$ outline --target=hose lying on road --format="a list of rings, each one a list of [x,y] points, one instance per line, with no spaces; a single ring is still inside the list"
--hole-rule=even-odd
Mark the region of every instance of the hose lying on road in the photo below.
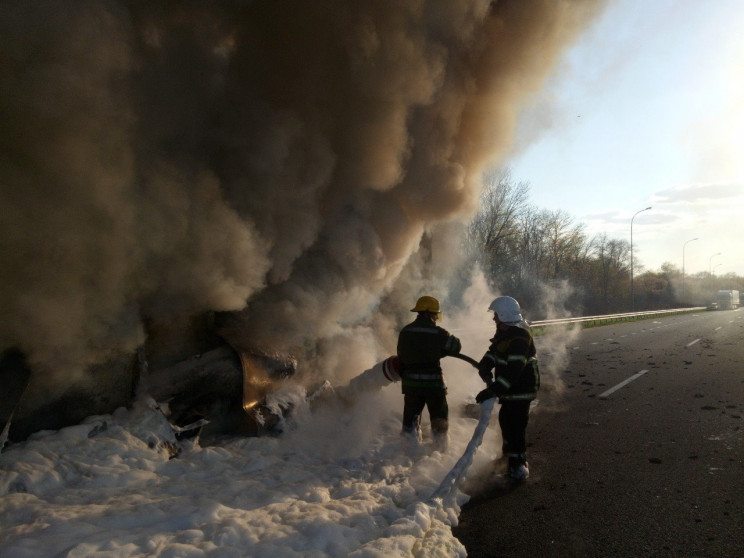
[[[430,498],[430,500],[446,497],[463,479],[472,463],[475,452],[482,442],[485,431],[488,426],[494,406],[496,402],[496,398],[491,398],[481,403],[481,407],[479,421],[469,442],[464,453],[443,480],[440,485]],[[451,355],[468,362],[477,369],[478,367],[478,362],[466,355],[461,354]]]
[[[496,402],[496,398],[490,398],[482,403],[479,421],[470,440],[464,453],[446,476],[437,489],[431,496],[429,500],[445,497],[462,481],[472,463],[474,455],[477,449],[481,444],[485,431],[488,426],[493,409]]]

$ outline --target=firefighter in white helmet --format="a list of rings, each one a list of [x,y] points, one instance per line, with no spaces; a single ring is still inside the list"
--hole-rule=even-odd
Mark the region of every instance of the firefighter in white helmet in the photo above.
[[[421,441],[421,432],[420,423],[423,410],[427,406],[431,422],[432,435],[437,449],[443,452],[447,447],[448,416],[447,393],[440,363],[442,357],[459,353],[461,348],[459,339],[437,324],[441,319],[439,300],[430,296],[421,296],[411,311],[417,313],[416,320],[402,328],[398,338],[397,353],[400,360],[400,371],[402,390],[404,396],[403,429],[404,441],[415,448]]]
[[[526,430],[528,422],[530,402],[535,399],[540,383],[539,371],[534,342],[528,324],[524,321],[519,304],[513,297],[502,296],[493,300],[488,310],[493,312],[496,325],[496,334],[491,340],[490,346],[479,363],[479,375],[489,386],[477,395],[476,400],[480,403],[492,397],[499,397],[501,408],[499,412],[499,422],[502,433],[504,455],[508,457],[508,466],[507,475],[514,480],[521,481],[526,480],[530,474],[526,457]]]

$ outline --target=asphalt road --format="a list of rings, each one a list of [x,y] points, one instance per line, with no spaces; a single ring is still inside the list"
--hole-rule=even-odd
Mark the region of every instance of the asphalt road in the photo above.
[[[523,485],[512,485],[497,474],[498,466],[466,480],[463,488],[472,498],[463,508],[455,534],[467,548],[469,557],[744,557],[744,310],[708,312],[599,327],[575,333],[574,338],[536,339],[545,383],[531,417],[528,431],[531,478]],[[490,428],[499,428],[494,416]]]

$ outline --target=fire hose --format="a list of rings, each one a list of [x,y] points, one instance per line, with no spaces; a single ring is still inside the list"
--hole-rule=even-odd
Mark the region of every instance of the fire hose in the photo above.
[[[478,369],[479,365],[479,363],[475,360],[467,355],[462,354],[460,353],[456,353],[458,354],[450,355],[456,358],[458,358],[467,362],[477,369]]]
[[[481,403],[479,421],[464,453],[444,479],[437,490],[432,495],[430,500],[446,496],[464,477],[472,463],[475,452],[482,442],[485,431],[488,426],[496,399],[491,398]],[[348,395],[378,389],[386,385],[400,381],[400,360],[397,355],[393,355],[351,380],[348,385],[337,389],[338,393]],[[479,364],[476,360],[466,355],[458,353],[451,356],[467,362],[477,369]],[[493,382],[487,382],[489,386]]]
[[[439,499],[444,499],[463,479],[472,463],[475,452],[482,442],[485,431],[488,426],[494,406],[496,402],[496,398],[490,398],[481,403],[480,417],[473,434],[463,454],[445,477],[439,486],[430,497],[430,500]],[[451,355],[467,362],[478,369],[478,362],[466,355],[461,354]],[[493,382],[488,382],[489,386]]]

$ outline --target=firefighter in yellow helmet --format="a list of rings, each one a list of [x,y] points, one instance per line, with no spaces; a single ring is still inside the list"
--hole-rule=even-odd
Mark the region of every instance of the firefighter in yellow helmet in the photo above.
[[[513,297],[502,296],[493,300],[488,310],[493,312],[496,325],[496,334],[491,340],[490,346],[479,363],[479,375],[489,386],[477,395],[476,400],[480,403],[492,397],[498,397],[501,405],[499,413],[499,423],[502,431],[503,447],[503,454],[508,457],[508,467],[507,474],[512,480],[523,481],[530,475],[526,455],[526,430],[528,422],[530,403],[536,396],[540,383],[540,378],[535,346],[528,324],[524,321],[519,304]]]
[[[401,329],[398,340],[397,353],[400,360],[400,371],[402,390],[404,396],[403,429],[404,440],[410,445],[416,447],[421,441],[421,417],[424,407],[427,407],[431,422],[432,435],[437,449],[444,452],[447,444],[448,418],[447,392],[440,363],[442,357],[459,353],[461,348],[459,339],[437,324],[441,319],[439,300],[430,296],[421,296],[410,311],[418,313],[416,319]]]

